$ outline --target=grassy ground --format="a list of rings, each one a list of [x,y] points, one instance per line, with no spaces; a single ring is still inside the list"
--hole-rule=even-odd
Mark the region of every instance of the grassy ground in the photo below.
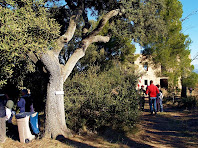
[[[147,99],[145,107],[145,111],[142,114],[140,122],[134,130],[126,134],[117,132],[109,128],[105,129],[102,133],[97,135],[93,133],[77,135],[78,134],[74,134],[74,137],[67,139],[63,137],[59,137],[58,140],[47,139],[45,138],[34,140],[27,144],[20,143],[19,141],[18,134],[7,139],[5,143],[1,144],[0,143],[0,147],[7,148],[59,148],[77,147],[82,148],[94,148],[98,147],[103,148],[121,148],[119,147],[126,148],[133,148],[144,147],[149,148],[154,147],[158,148],[160,147],[165,148],[169,147],[188,148],[193,148],[198,147],[198,111],[194,110],[195,111],[181,110],[175,108],[166,106],[163,113],[159,113],[156,115],[150,115],[149,110]],[[12,132],[7,134],[12,136]]]

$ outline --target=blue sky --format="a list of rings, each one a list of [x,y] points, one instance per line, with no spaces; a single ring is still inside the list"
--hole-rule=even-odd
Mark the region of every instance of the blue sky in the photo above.
[[[191,52],[191,58],[196,57],[194,56],[198,54],[198,12],[196,13],[193,12],[198,11],[198,0],[180,0],[183,6],[183,14],[182,18],[184,18],[189,15],[189,14],[194,13],[193,15],[189,16],[189,18],[183,22],[182,27],[183,27],[182,32],[185,34],[189,35],[190,39],[191,37],[192,42],[190,46]],[[196,60],[195,60],[191,63],[195,65],[196,63],[198,66],[198,59]]]
[[[194,56],[198,54],[198,12],[194,13],[192,12],[198,11],[198,4],[198,0],[178,0],[182,3],[183,7],[183,12],[182,19],[186,17],[190,14],[192,13],[194,15],[189,16],[182,24],[182,31],[185,35],[189,35],[189,36],[192,41],[192,42],[189,48],[190,48],[191,52],[191,58],[196,57]],[[141,47],[140,48],[137,44],[136,49],[137,47],[136,53],[140,53]],[[198,59],[192,62],[192,64],[198,66]]]
[[[182,25],[182,31],[185,35],[189,35],[189,36],[192,41],[192,42],[189,48],[190,48],[191,52],[191,58],[195,57],[198,54],[198,0],[178,0],[182,3],[183,7],[183,12],[182,19],[186,17],[190,14],[196,11],[197,11],[197,13],[195,13],[192,15],[188,17],[189,18],[185,20]],[[140,53],[141,47],[138,46],[138,44],[136,44],[136,53]],[[197,65],[195,66],[198,67],[198,59],[197,59],[192,62],[193,65]]]

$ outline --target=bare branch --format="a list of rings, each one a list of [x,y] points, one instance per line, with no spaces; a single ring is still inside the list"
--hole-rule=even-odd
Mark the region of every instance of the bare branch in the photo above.
[[[73,69],[76,64],[85,54],[86,49],[88,48],[91,43],[98,42],[105,42],[105,43],[109,41],[110,37],[108,36],[102,36],[97,34],[102,30],[102,29],[110,18],[118,14],[120,10],[118,9],[111,11],[105,15],[104,16],[95,30],[92,31],[88,36],[83,39],[81,43],[80,48],[76,49],[76,50],[72,55],[67,62],[65,66],[62,66],[62,72],[63,80],[65,81]]]
[[[189,17],[197,13],[198,11],[198,9],[194,11],[189,14],[183,19],[180,21],[183,22],[188,19],[189,19]]]
[[[92,43],[97,42],[104,42],[105,43],[109,41],[110,39],[110,37],[109,36],[105,36],[97,35],[98,36],[94,36],[92,40]]]
[[[80,11],[76,14],[78,15],[75,15],[71,16],[70,20],[69,25],[66,32],[64,33],[66,34],[64,34],[58,38],[57,42],[56,40],[57,47],[56,51],[58,52],[63,48],[65,44],[69,42],[72,38],[76,29],[76,22],[79,17],[81,13],[81,11]]]
[[[198,59],[198,51],[197,53],[193,59],[192,58],[191,62],[197,59]]]
[[[97,27],[95,28],[97,29],[95,29],[90,33],[88,37],[92,37],[96,35],[98,35],[98,34],[102,29],[105,25],[109,19],[117,15],[118,15],[118,14],[120,11],[120,9],[115,9],[117,10],[113,10],[109,12],[105,15],[103,17],[100,21]]]
[[[85,50],[82,48],[78,48],[80,49],[76,49],[74,53],[72,55],[67,62],[65,66],[62,67],[63,82],[64,81],[68,78],[68,77],[75,66],[76,64],[79,60],[80,59],[85,55]]]
[[[65,66],[62,67],[62,73],[64,82],[65,81],[73,69],[76,64],[79,60],[80,59],[85,55],[85,52],[88,47],[91,43],[98,42],[105,42],[105,43],[109,41],[110,37],[108,36],[103,36],[97,35],[90,39],[84,39],[82,42],[83,46],[82,44],[81,48],[76,49],[76,50],[72,55],[67,62]]]

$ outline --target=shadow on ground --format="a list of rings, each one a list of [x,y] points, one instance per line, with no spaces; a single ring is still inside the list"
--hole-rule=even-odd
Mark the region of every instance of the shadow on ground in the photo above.
[[[17,125],[13,125],[9,123],[7,123],[6,126],[7,128],[6,133],[7,137],[8,137],[16,141],[19,141],[19,136],[18,129]]]
[[[109,127],[105,127],[100,134],[100,136],[101,136],[106,140],[111,143],[117,143],[125,145],[130,147],[131,148],[152,148],[152,146],[142,143],[141,143],[134,141],[126,136],[124,132],[119,132],[114,130]]]
[[[97,148],[90,145],[83,143],[75,141],[69,139],[64,137],[65,136],[60,135],[58,136],[57,136],[56,140],[57,140],[65,144],[79,148]]]
[[[144,112],[141,121],[142,119],[142,125],[146,133],[142,136],[142,140],[149,142],[156,143],[157,143],[168,146],[169,147],[179,147],[183,148],[190,147],[198,147],[198,140],[197,142],[198,136],[198,115],[195,111],[193,114],[189,112],[189,113],[179,110],[172,108],[166,108],[164,113],[159,113],[156,115],[150,115],[149,110],[144,110],[147,112]]]

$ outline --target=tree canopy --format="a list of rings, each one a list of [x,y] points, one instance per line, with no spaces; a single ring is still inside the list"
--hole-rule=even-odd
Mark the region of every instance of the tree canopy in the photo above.
[[[0,36],[1,44],[0,42],[1,61],[0,65],[1,69],[1,75],[0,86],[6,83],[6,80],[11,77],[13,72],[13,68],[20,64],[20,60],[21,61],[30,59],[27,58],[29,53],[35,53],[38,55],[43,51],[51,46],[53,40],[58,37],[59,33],[59,25],[55,21],[55,19],[49,18],[49,14],[44,6],[44,3],[37,1],[28,1],[24,0],[20,1],[7,0],[0,3],[1,10],[0,13]],[[30,62],[26,62],[26,66],[22,68],[25,72],[33,71],[33,67]]]
[[[132,40],[142,43],[147,42],[148,36],[157,35],[161,35],[165,32],[162,14],[165,9],[164,0],[140,1],[141,0],[118,1],[112,0],[108,1],[104,0],[91,1],[87,0],[76,0],[72,1],[64,0],[38,0],[5,0],[0,3],[1,9],[1,47],[0,49],[2,54],[1,73],[1,86],[6,83],[6,79],[11,77],[13,72],[13,67],[15,67],[19,60],[26,59],[30,53],[35,53],[39,58],[39,54],[47,50],[55,49],[56,45],[54,41],[68,30],[70,17],[77,14],[80,19],[76,20],[78,32],[73,37],[73,51],[70,51],[67,47],[63,53],[67,53],[69,58],[74,51],[74,50],[80,46],[82,40],[85,36],[92,35],[90,31],[97,30],[102,30],[99,27],[103,21],[98,21],[98,29],[96,25],[92,25],[88,19],[88,10],[93,15],[100,20],[103,18],[106,13],[112,10],[117,10],[120,14],[112,18],[111,18],[106,29],[103,33],[103,35],[114,34],[113,42],[118,39],[127,40],[129,47]],[[32,66],[31,65],[30,71],[32,71]]]
[[[188,37],[188,35],[185,35],[181,32],[182,28],[182,24],[181,20],[182,14],[182,3],[177,0],[165,0],[166,9],[163,14],[166,25],[165,24],[166,27],[167,33],[165,37],[157,37],[150,36],[148,43],[144,44],[145,49],[143,53],[147,55],[151,55],[154,62],[156,63],[160,63],[162,67],[162,74],[163,76],[167,76],[169,77],[169,81],[172,86],[176,86],[181,77],[185,77],[186,76],[191,72],[191,68],[190,63],[191,63],[190,54],[189,43],[190,45],[191,41]]]
[[[86,54],[87,48],[97,46],[97,48],[92,48],[100,50],[102,55],[102,49],[107,50],[105,51],[111,50],[113,44],[119,48],[114,48],[109,57],[110,57],[114,54],[120,55],[120,59],[124,59],[122,55],[131,53],[134,48],[130,44],[131,41],[135,41],[143,45],[148,42],[151,37],[156,36],[155,40],[157,41],[159,37],[163,38],[167,31],[164,15],[166,8],[165,0],[109,0],[97,0],[95,1],[85,0],[4,0],[0,2],[1,11],[0,20],[0,39],[1,37],[0,52],[3,53],[1,59],[6,62],[5,65],[1,64],[1,69],[9,69],[6,71],[0,71],[3,75],[1,84],[4,84],[8,78],[12,76],[13,72],[13,67],[16,67],[17,63],[27,57],[36,66],[40,66],[40,70],[43,70],[46,74],[45,76],[48,81],[47,85],[46,106],[46,116],[45,135],[55,138],[57,135],[66,133],[69,135],[65,122],[64,103],[63,95],[57,95],[56,91],[63,91],[63,84],[81,58],[83,58]],[[96,24],[91,24],[88,17],[88,12],[91,12],[98,19]],[[65,59],[65,63],[60,63],[60,56],[68,57]],[[112,38],[111,45],[98,44],[99,42],[106,43]],[[124,47],[119,47],[119,46],[119,41],[123,42]],[[69,46],[70,42],[74,44]],[[99,52],[96,53],[98,56]]]

